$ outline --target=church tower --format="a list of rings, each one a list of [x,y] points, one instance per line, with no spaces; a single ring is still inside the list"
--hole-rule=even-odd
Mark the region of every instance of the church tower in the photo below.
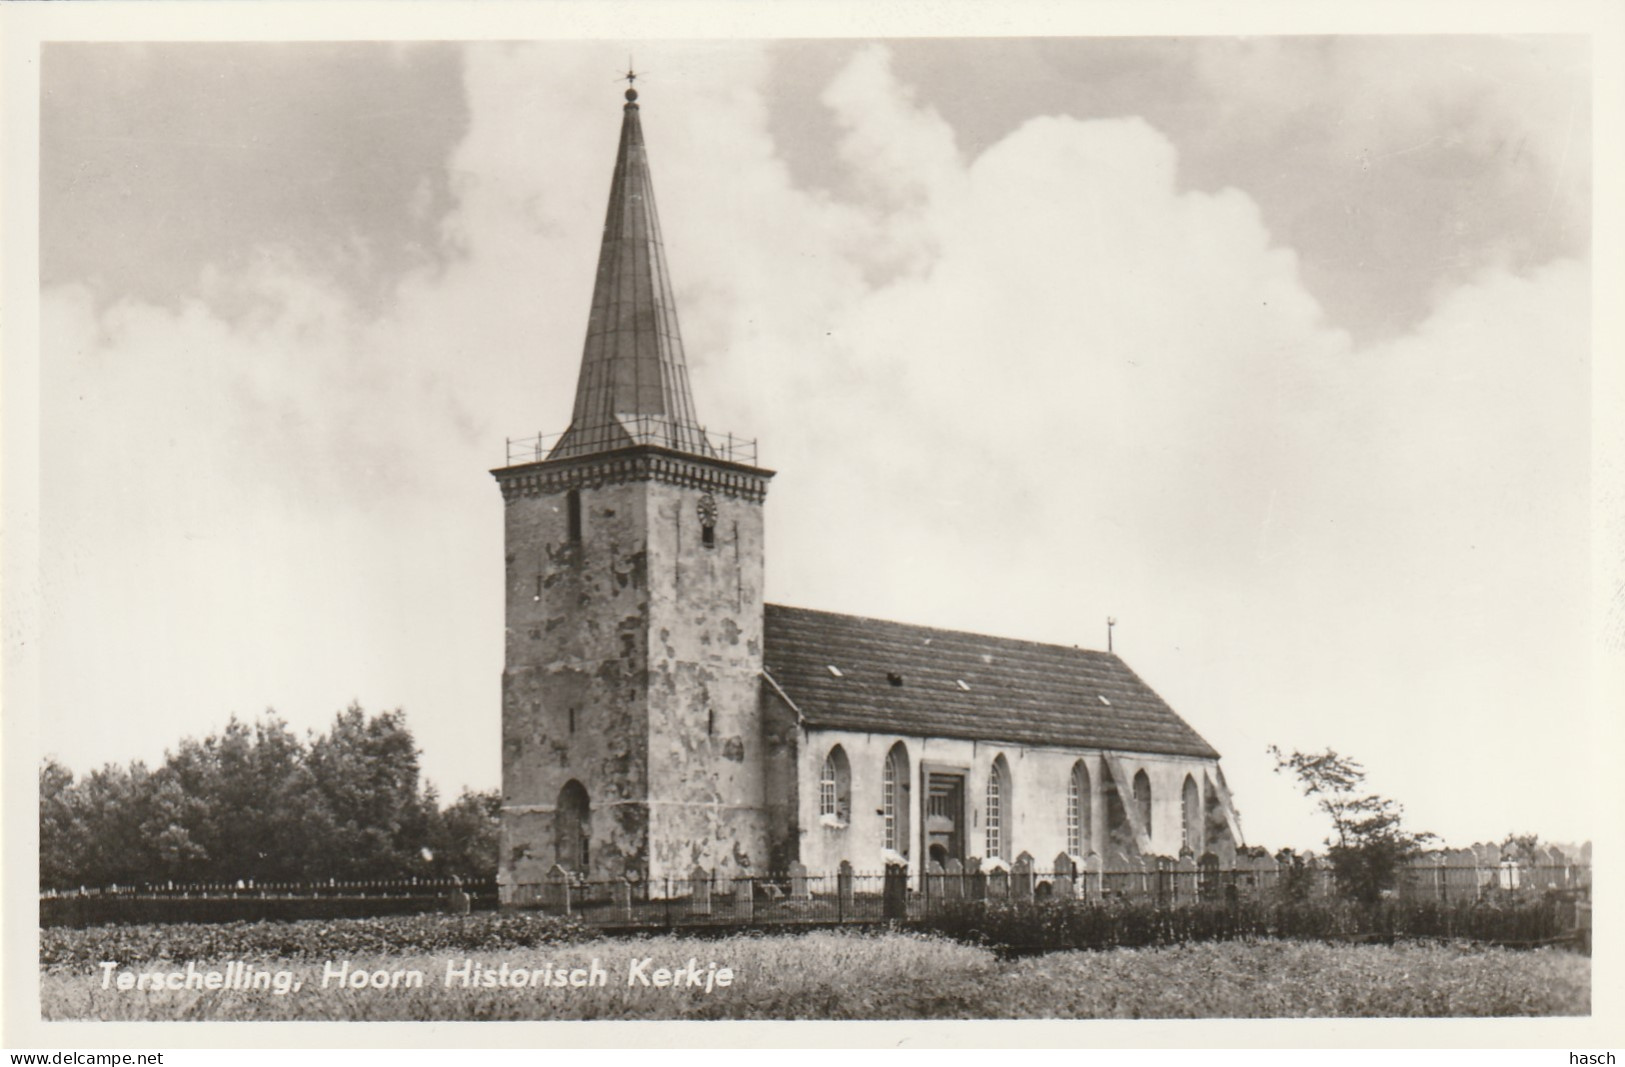
[[[768,858],[758,698],[763,656],[763,501],[772,472],[756,467],[755,444],[707,434],[696,417],[661,238],[635,89],[628,89],[571,423],[557,440],[538,438],[518,461],[494,471],[505,502],[506,647],[502,702],[502,839],[498,878],[507,904],[533,900],[554,864],[592,879],[624,878],[656,885],[700,865],[729,874],[761,870]]]

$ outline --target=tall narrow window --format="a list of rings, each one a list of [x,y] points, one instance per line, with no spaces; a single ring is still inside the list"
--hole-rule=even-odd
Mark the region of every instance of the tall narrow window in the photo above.
[[[830,822],[846,823],[850,810],[849,801],[850,780],[848,760],[841,746],[836,744],[830,751],[824,761],[820,778],[819,815]]]
[[[1149,837],[1153,837],[1152,822],[1153,806],[1151,784],[1145,770],[1138,771],[1133,780],[1133,799],[1143,832]]]
[[[1181,810],[1182,832],[1182,843],[1194,854],[1200,854],[1203,848],[1202,835],[1202,815],[1200,790],[1192,776],[1187,775],[1183,785]]]
[[[896,742],[889,751],[883,767],[882,787],[883,847],[906,857],[908,853],[909,829],[909,773],[907,752],[902,742]]]
[[[571,489],[567,495],[568,540],[572,543],[579,543],[582,537],[582,522],[581,503],[579,490]]]
[[[1090,780],[1088,770],[1084,762],[1080,760],[1074,764],[1070,777],[1067,801],[1067,850],[1070,855],[1086,856],[1090,849],[1090,827],[1091,817]]]
[[[985,808],[986,856],[990,859],[1006,859],[1009,848],[1009,834],[1011,823],[1009,770],[1002,754],[994,760],[988,777]]]

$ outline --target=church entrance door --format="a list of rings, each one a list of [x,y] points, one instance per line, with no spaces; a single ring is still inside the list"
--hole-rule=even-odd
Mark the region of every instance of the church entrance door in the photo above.
[[[924,823],[925,850],[927,859],[944,865],[952,859],[964,860],[965,777],[962,772],[931,771],[927,773],[926,808]]]

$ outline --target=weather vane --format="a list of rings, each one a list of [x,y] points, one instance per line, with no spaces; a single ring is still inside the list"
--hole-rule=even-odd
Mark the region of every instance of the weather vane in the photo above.
[[[626,81],[628,85],[625,95],[629,105],[637,100],[638,94],[635,88],[635,82],[640,75],[633,66],[632,58],[629,54],[628,61],[628,68],[625,74],[617,79]]]

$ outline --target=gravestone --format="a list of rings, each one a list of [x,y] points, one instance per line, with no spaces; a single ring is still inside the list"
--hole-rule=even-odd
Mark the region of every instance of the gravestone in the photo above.
[[[837,878],[837,892],[840,918],[851,917],[854,901],[854,870],[850,861],[843,859],[838,867]]]
[[[804,901],[810,899],[810,894],[808,886],[807,868],[800,861],[792,861],[789,866],[790,896],[793,900]]]
[[[885,866],[883,890],[883,916],[888,919],[907,919],[907,869],[903,864],[889,863]]]
[[[963,899],[965,895],[964,874],[964,865],[958,858],[951,858],[944,868],[944,888],[943,899],[950,901],[957,901]]]
[[[1563,889],[1569,886],[1569,865],[1566,855],[1554,846],[1547,846],[1537,850],[1532,861],[1537,867],[1533,873],[1536,884],[1541,888]]]
[[[1076,867],[1071,856],[1063,851],[1054,859],[1054,895],[1059,899],[1073,899],[1076,895],[1077,882],[1076,875]]]
[[[1180,903],[1189,903],[1197,899],[1198,869],[1194,854],[1185,848],[1181,853],[1175,867],[1174,878],[1175,900]]]
[[[926,866],[925,889],[928,906],[934,903],[939,903],[943,900],[945,892],[945,879],[943,866],[934,860],[929,860]]]
[[[972,856],[965,861],[965,870],[964,877],[966,898],[974,900],[986,900],[988,896],[988,880],[986,872],[982,870],[980,857]]]
[[[1198,896],[1204,900],[1217,900],[1221,894],[1220,859],[1214,851],[1207,851],[1202,854],[1198,861]]]
[[[712,885],[710,875],[702,866],[696,865],[689,874],[690,900],[690,914],[708,916],[712,914]]]
[[[1018,902],[1029,903],[1034,899],[1034,880],[1033,857],[1024,850],[1017,858],[1010,873],[1011,889],[1011,897]]]
[[[1011,894],[1011,872],[1002,867],[996,867],[987,873],[985,881],[987,899],[1000,900],[1008,899]]]
[[[1444,856],[1436,851],[1417,856],[1411,863],[1408,880],[1410,893],[1418,899],[1431,900],[1447,900],[1445,881]]]
[[[471,900],[461,885],[455,885],[448,896],[447,907],[447,913],[453,915],[469,915],[471,910]]]
[[[1080,880],[1082,891],[1079,895],[1088,900],[1097,901],[1103,897],[1103,860],[1099,852],[1090,852],[1084,859]]]
[[[1451,902],[1475,900],[1478,894],[1478,858],[1471,849],[1454,849],[1445,851],[1446,898]]]
[[[549,871],[544,884],[545,888],[544,902],[547,907],[559,909],[566,914],[571,913],[571,902],[572,879],[570,873],[556,863]]]
[[[630,921],[632,917],[632,898],[631,885],[623,878],[615,882],[613,886],[613,904],[615,917],[623,921]]]
[[[754,880],[747,877],[732,878],[733,917],[736,921],[749,923],[754,921]]]

